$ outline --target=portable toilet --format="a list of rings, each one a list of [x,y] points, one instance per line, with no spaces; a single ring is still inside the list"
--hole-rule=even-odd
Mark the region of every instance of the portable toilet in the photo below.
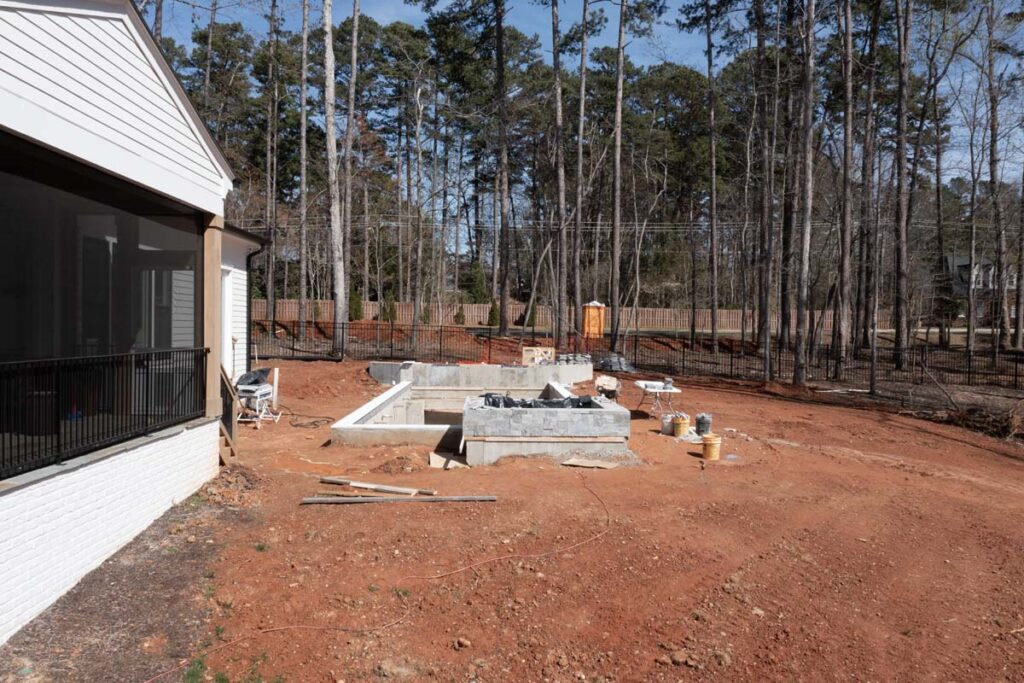
[[[598,339],[603,337],[605,328],[605,316],[606,308],[604,304],[596,301],[593,301],[583,306],[583,317],[582,334],[584,338],[591,339]]]

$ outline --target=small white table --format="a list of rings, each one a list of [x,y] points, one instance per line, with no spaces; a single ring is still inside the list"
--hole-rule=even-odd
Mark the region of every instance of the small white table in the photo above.
[[[653,400],[651,406],[650,414],[664,413],[667,405],[668,412],[675,412],[672,402],[672,398],[673,394],[680,394],[682,391],[674,386],[666,386],[663,382],[647,380],[635,380],[634,384],[642,391],[641,399],[637,406],[637,411],[650,396]]]

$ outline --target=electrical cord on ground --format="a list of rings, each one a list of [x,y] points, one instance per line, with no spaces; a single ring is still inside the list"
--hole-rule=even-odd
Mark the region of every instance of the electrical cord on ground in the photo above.
[[[338,632],[368,634],[388,629],[406,621],[412,608],[399,589],[405,582],[437,580],[469,571],[475,571],[479,567],[501,561],[532,559],[538,559],[570,551],[598,540],[611,530],[611,517],[609,508],[603,498],[590,487],[582,473],[576,472],[583,486],[601,505],[605,514],[605,523],[601,530],[577,542],[564,546],[559,546],[544,552],[528,554],[514,553],[492,557],[451,570],[432,575],[412,575],[403,577],[395,583],[394,592],[399,598],[404,609],[398,617],[378,626],[361,628],[355,627],[299,624],[260,629],[218,645],[201,653],[203,657],[231,647],[239,643],[270,633],[299,630]],[[152,683],[187,667],[194,658],[188,658],[180,662],[178,666],[162,672],[142,682]]]
[[[297,413],[289,407],[280,403],[280,408],[283,414],[289,416],[289,423],[291,427],[306,429],[316,429],[334,422],[336,418],[325,416],[308,415]],[[297,418],[308,418],[304,421]]]

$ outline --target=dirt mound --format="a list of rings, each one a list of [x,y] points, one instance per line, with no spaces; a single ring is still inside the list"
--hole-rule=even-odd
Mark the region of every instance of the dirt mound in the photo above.
[[[259,489],[266,479],[254,470],[244,465],[233,465],[224,468],[216,478],[205,484],[198,494],[201,498],[210,503],[230,507],[252,507],[259,504],[260,500]]]
[[[424,469],[429,466],[423,456],[413,455],[400,455],[383,462],[370,470],[375,473],[398,474],[416,472]]]

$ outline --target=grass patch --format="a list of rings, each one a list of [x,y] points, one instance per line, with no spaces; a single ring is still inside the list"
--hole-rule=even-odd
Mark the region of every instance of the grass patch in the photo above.
[[[269,549],[269,545],[263,542],[256,542],[253,547],[258,552],[265,552]]]
[[[204,657],[198,657],[191,662],[185,671],[182,679],[183,683],[203,683],[207,669]]]

